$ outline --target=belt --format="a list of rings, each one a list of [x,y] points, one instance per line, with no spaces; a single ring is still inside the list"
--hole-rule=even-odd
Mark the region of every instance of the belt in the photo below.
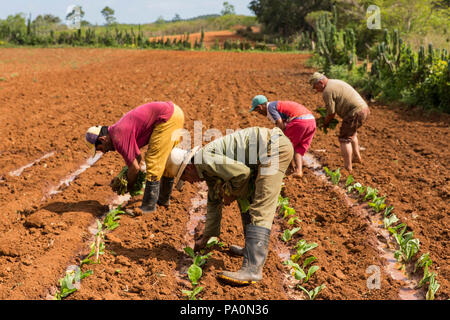
[[[296,117],[289,119],[289,123],[290,122],[294,120],[312,119],[316,119],[315,118],[312,114],[309,114],[307,115]]]

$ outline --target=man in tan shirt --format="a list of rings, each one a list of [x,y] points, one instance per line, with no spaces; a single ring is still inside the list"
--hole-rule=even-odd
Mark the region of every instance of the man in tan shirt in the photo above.
[[[294,150],[291,142],[278,127],[271,129],[260,127],[251,127],[234,132],[210,143],[198,150],[194,149],[190,152],[174,147],[167,161],[166,169],[169,174],[175,176],[174,185],[179,189],[179,181],[186,181],[190,183],[206,181],[208,188],[208,196],[206,218],[204,230],[199,230],[195,241],[194,252],[203,249],[210,237],[219,236],[221,232],[222,208],[236,200],[240,209],[244,232],[245,242],[245,247],[233,246],[229,249],[234,253],[244,257],[241,269],[235,272],[225,271],[218,275],[223,280],[239,284],[248,284],[262,280],[263,268],[268,252],[272,225],[283,180],[286,171],[293,158]]]
[[[335,79],[329,79],[323,74],[316,72],[310,77],[310,83],[317,92],[322,92],[323,98],[326,105],[327,115],[322,126],[327,127],[330,122],[337,115],[343,119],[339,134],[339,139],[341,151],[344,161],[345,168],[350,172],[352,171],[352,161],[358,163],[362,163],[357,135],[357,129],[361,127],[371,113],[367,104],[355,89],[344,81]]]

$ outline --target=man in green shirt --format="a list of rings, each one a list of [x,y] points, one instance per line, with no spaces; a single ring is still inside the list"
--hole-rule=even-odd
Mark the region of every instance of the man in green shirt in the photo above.
[[[223,271],[218,277],[231,282],[241,284],[253,283],[262,279],[262,271],[267,255],[271,229],[284,175],[293,157],[293,147],[290,141],[279,128],[270,129],[258,127],[253,127],[238,131],[215,140],[199,150],[188,152],[175,147],[168,160],[166,169],[176,177],[174,183],[180,189],[180,182],[185,181],[192,183],[206,181],[208,188],[208,194],[206,220],[203,234],[199,236],[195,242],[194,250],[198,251],[205,246],[210,237],[219,236],[223,205],[229,205],[232,201],[237,200],[240,208],[245,238],[245,248],[234,246],[232,250],[243,255],[244,259],[241,269],[236,272]]]
[[[317,92],[322,92],[323,99],[326,105],[327,115],[322,126],[327,127],[330,122],[337,115],[341,117],[343,121],[340,129],[339,138],[341,152],[344,159],[344,166],[350,173],[352,170],[352,161],[358,163],[362,163],[357,134],[357,129],[361,127],[367,120],[370,114],[369,108],[367,104],[355,89],[344,81],[335,79],[329,79],[323,74],[316,72],[310,77],[310,83]]]

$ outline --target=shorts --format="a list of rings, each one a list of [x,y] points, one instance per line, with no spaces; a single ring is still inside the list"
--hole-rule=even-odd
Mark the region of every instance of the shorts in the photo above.
[[[370,114],[369,108],[363,108],[362,110],[356,113],[352,116],[347,117],[343,119],[339,134],[339,141],[345,143],[351,143],[356,134],[358,128],[360,128],[368,118]]]
[[[288,123],[284,131],[285,135],[289,138],[292,143],[295,152],[301,154],[299,155],[304,156],[310,145],[316,131],[316,119],[295,119]]]

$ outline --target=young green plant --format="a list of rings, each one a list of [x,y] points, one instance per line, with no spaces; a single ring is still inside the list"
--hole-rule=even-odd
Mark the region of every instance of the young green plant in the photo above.
[[[103,221],[103,225],[104,225],[106,229],[111,231],[117,228],[119,225],[118,221],[120,220],[120,215],[125,213],[122,209],[120,204],[118,207],[109,211],[105,217]]]
[[[182,290],[183,294],[187,296],[188,299],[193,300],[197,300],[196,295],[202,291],[203,287],[198,287],[198,281],[202,275],[202,267],[206,262],[212,253],[211,252],[205,255],[202,254],[196,255],[193,249],[189,247],[184,248],[185,253],[189,255],[192,258],[193,262],[188,269],[188,277],[191,282],[192,290]],[[210,242],[210,246],[216,244],[216,241]]]
[[[324,169],[327,175],[330,177],[333,184],[336,185],[338,184],[341,178],[340,168],[339,168],[334,171],[330,170],[329,168],[325,166]]]
[[[98,230],[93,241],[90,246],[90,252],[87,257],[83,260],[82,260],[80,265],[81,267],[84,263],[85,264],[99,263],[99,255],[103,255],[105,250],[104,235],[102,223],[98,220],[96,221]],[[95,255],[95,260],[90,259]]]
[[[79,289],[79,284],[81,280],[93,274],[93,270],[89,270],[83,273],[79,267],[74,270],[70,270],[66,271],[65,277],[59,280],[60,287],[60,291],[56,293],[55,298],[57,300],[61,300]]]
[[[306,293],[310,300],[314,300],[320,292],[322,290],[327,287],[325,286],[327,285],[323,284],[309,291],[305,288],[299,285],[297,286]]]
[[[386,208],[385,200],[386,196],[380,197],[375,196],[375,197],[372,201],[367,204],[374,209],[373,210],[377,213]]]
[[[285,242],[287,242],[291,240],[293,235],[298,232],[301,228],[302,227],[296,227],[291,230],[287,229],[285,230],[282,236],[282,240]]]
[[[317,247],[319,245],[316,243],[307,243],[307,241],[303,239],[301,240],[299,240],[294,248],[295,248],[297,253],[291,256],[291,260],[295,262],[296,262],[307,252]]]

